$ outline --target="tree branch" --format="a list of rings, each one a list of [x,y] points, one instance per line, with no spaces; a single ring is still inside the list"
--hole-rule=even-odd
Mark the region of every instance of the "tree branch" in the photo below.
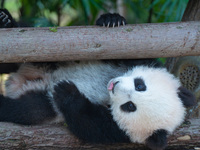
[[[199,31],[200,22],[184,22],[180,23],[171,23],[149,24],[128,25],[124,27],[116,28],[107,28],[91,26],[89,27],[70,27],[58,28],[56,33],[51,31],[47,28],[23,28],[1,29],[0,32],[0,62],[4,63],[9,62],[32,62],[55,61],[75,60],[94,59],[137,58],[167,57],[171,57],[193,55],[200,55],[200,29]]]

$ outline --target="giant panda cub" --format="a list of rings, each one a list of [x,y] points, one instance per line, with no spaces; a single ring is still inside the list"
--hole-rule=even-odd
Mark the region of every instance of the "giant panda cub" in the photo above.
[[[152,59],[142,59],[140,60],[128,60],[82,61],[75,61],[59,63],[44,63],[22,64],[19,68],[17,72],[11,74],[6,83],[5,95],[0,95],[0,121],[17,123],[25,125],[31,125],[43,123],[47,121],[57,120],[57,118],[63,118],[66,122],[70,130],[79,138],[85,141],[93,143],[105,143],[126,142],[143,143],[153,149],[162,149],[166,147],[167,139],[167,135],[173,132],[183,121],[185,114],[185,106],[190,106],[194,104],[194,96],[187,90],[182,88],[178,80],[164,69],[158,67],[156,60]],[[126,24],[124,18],[115,14],[108,14],[100,17],[96,24],[103,26],[113,26]]]
[[[163,68],[159,68],[144,66],[136,66],[121,76],[111,79],[108,84],[107,87],[110,97],[109,101],[111,106],[108,108],[100,104],[93,104],[94,100],[88,99],[81,90],[77,88],[76,83],[66,80],[60,81],[54,88],[54,99],[57,106],[64,116],[70,130],[78,137],[83,140],[93,143],[103,143],[126,142],[141,143],[145,144],[150,148],[154,150],[163,149],[167,146],[167,136],[170,134],[183,122],[185,114],[185,107],[194,105],[195,99],[193,95],[186,89],[181,86],[179,80],[169,73]]]

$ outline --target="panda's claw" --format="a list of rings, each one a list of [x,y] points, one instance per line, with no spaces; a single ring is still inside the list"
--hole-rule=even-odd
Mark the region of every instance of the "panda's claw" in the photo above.
[[[109,27],[110,23],[111,22],[108,22],[107,27]]]
[[[10,21],[9,19],[5,25],[5,27],[12,22]]]
[[[115,23],[113,23],[113,29],[115,27]]]
[[[8,18],[7,14],[6,16],[5,14],[5,18],[1,21],[5,22],[6,22],[6,21]]]
[[[4,17],[5,15],[4,11],[3,13],[2,11],[0,14],[0,19]]]
[[[3,12],[1,12],[0,17],[0,22],[2,25],[1,26],[5,27],[9,24],[11,23],[11,22],[8,15]]]

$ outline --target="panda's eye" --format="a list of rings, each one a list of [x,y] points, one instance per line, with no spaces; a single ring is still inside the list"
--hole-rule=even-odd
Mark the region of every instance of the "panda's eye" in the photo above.
[[[144,91],[145,90],[145,86],[143,85],[137,85],[136,88],[137,91]]]
[[[136,108],[135,104],[134,104],[130,101],[126,103],[122,105],[121,106],[121,110],[125,112],[132,112],[136,111],[137,108]]]
[[[146,91],[146,86],[143,80],[144,79],[139,78],[135,78],[137,79],[134,79],[135,89],[137,91]]]

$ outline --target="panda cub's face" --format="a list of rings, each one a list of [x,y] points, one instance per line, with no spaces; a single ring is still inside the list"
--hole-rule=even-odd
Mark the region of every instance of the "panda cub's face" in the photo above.
[[[180,82],[172,75],[167,72],[166,69],[146,67],[142,66],[140,67],[136,67],[122,76],[112,79],[108,84],[108,89],[110,94],[111,102],[111,111],[114,119],[122,130],[129,136],[132,142],[144,143],[147,138],[153,134],[153,132],[159,129],[163,129],[169,132],[169,133],[173,132],[176,127],[181,124],[184,119],[185,113],[185,109],[178,95],[178,89],[180,86]]]

